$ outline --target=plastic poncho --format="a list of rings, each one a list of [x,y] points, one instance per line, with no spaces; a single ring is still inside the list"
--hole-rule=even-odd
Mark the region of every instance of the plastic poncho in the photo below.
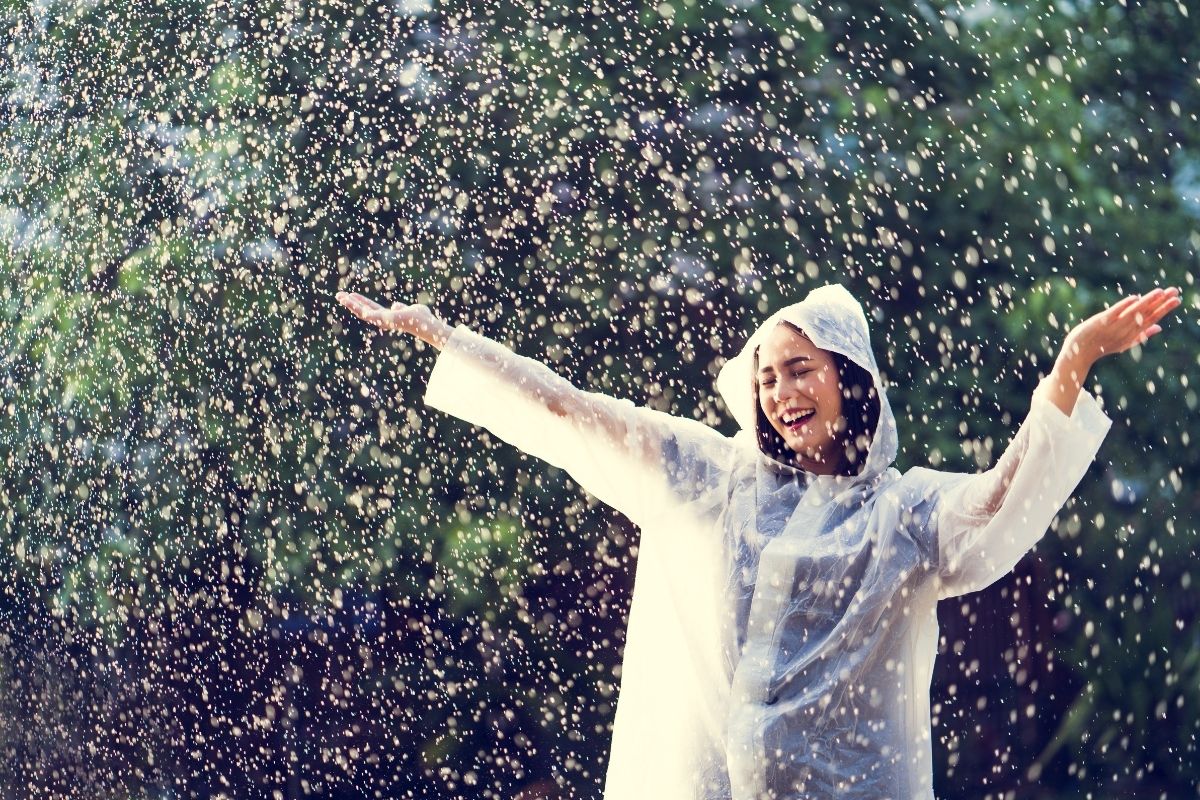
[[[938,637],[937,600],[983,588],[1008,572],[1045,531],[1086,471],[1112,422],[1084,390],[1069,417],[1050,402],[1039,384],[1026,418],[994,467],[976,475],[916,467],[901,475],[894,466],[898,431],[870,345],[867,319],[858,303],[840,286],[824,286],[768,318],[718,376],[718,390],[742,429],[729,438],[703,424],[578,389],[543,365],[461,326],[455,329],[433,368],[424,402],[482,427],[528,453],[566,470],[583,488],[639,525],[641,534],[605,791],[605,800],[741,800],[817,798],[929,798],[933,797],[929,690]],[[881,404],[877,427],[861,471],[853,477],[813,475],[771,459],[757,448],[752,363],[755,347],[783,319],[797,325],[817,347],[843,354],[872,374]]]

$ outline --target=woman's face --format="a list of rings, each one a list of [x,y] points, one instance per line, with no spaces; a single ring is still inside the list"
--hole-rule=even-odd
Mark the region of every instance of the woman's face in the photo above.
[[[780,322],[759,348],[757,378],[758,400],[766,418],[797,456],[798,466],[816,474],[833,474],[839,466],[843,456],[840,440],[846,428],[846,421],[842,415],[842,400],[837,367],[830,353],[817,347],[805,336],[789,325]]]

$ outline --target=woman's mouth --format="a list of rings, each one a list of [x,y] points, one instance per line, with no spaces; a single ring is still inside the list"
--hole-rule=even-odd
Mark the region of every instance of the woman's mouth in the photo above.
[[[815,410],[810,409],[784,415],[781,420],[786,428],[793,433],[798,433],[805,427],[807,423],[815,414]]]

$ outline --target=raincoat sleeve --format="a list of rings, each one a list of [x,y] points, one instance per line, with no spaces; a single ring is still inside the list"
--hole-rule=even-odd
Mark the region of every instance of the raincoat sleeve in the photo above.
[[[942,599],[983,589],[1007,573],[1040,538],[1087,471],[1112,423],[1091,394],[1081,388],[1072,414],[1068,417],[1044,395],[1045,381],[1035,391],[1027,417],[994,467],[982,473],[963,476],[942,485],[935,502],[939,592]]]
[[[446,342],[431,373],[424,398],[426,404],[488,430],[519,449],[565,470],[587,491],[642,526],[680,508],[682,503],[696,510],[716,505],[734,451],[730,440],[704,424],[633,405],[631,401],[582,390],[537,361],[517,355],[508,348],[459,325]]]

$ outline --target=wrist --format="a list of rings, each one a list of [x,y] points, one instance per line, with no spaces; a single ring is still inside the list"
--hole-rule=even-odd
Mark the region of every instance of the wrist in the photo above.
[[[1064,385],[1082,386],[1096,361],[1083,352],[1071,352],[1065,351],[1058,356],[1053,368],[1053,371]]]
[[[418,338],[439,350],[443,349],[454,330],[452,326],[432,315],[432,312],[427,319],[421,321],[413,332]]]
[[[1061,363],[1065,369],[1078,371],[1082,375],[1086,375],[1098,359],[1100,355],[1080,337],[1068,336],[1064,342],[1063,346],[1056,360],[1056,367]]]

